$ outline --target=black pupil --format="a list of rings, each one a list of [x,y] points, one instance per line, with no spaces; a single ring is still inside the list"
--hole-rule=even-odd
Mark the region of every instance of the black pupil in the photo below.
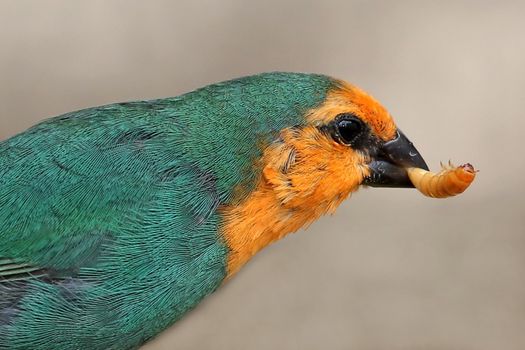
[[[342,139],[345,143],[352,143],[355,139],[360,133],[362,129],[362,124],[358,121],[354,119],[343,119],[338,122],[338,130],[340,135]]]

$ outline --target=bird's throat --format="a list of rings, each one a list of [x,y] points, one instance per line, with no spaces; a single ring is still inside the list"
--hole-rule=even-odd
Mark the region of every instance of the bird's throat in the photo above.
[[[308,210],[292,209],[285,207],[268,184],[262,184],[250,196],[247,200],[240,205],[224,209],[223,214],[225,221],[222,227],[222,234],[230,251],[227,266],[227,278],[231,277],[258,252],[268,245],[290,233],[294,232],[313,221],[326,212],[327,208],[312,208]]]
[[[296,231],[327,213],[332,213],[349,194],[358,188],[364,176],[368,175],[367,169],[358,164],[364,164],[363,155],[343,149],[339,152],[327,152],[329,140],[317,134],[315,128],[306,128],[301,130],[289,130],[281,133],[281,141],[274,143],[266,149],[261,160],[262,173],[259,182],[253,191],[238,204],[221,208],[223,223],[221,227],[222,236],[230,250],[227,267],[227,276],[231,277],[253,256],[264,247],[288,234]]]

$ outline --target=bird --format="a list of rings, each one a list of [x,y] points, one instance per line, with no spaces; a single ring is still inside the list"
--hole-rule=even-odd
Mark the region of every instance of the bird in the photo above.
[[[24,132],[0,142],[0,349],[136,349],[179,320],[204,298],[229,280],[260,250],[283,237],[306,226],[323,215],[333,213],[340,203],[361,187],[387,187],[414,188],[406,173],[406,167],[428,168],[420,153],[397,126],[389,112],[373,97],[358,87],[343,80],[320,74],[283,72],[269,72],[220,82],[174,97],[112,104],[80,110],[42,121]]]

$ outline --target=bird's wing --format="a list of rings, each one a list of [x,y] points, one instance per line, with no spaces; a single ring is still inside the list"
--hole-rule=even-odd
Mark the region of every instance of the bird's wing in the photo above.
[[[225,274],[226,248],[218,235],[220,197],[214,172],[194,162],[185,152],[184,130],[157,110],[165,107],[142,102],[136,104],[114,105],[77,112],[42,123],[17,136],[0,143],[0,339],[0,348],[35,348],[48,343],[65,348],[128,348],[137,346],[175,321],[221,284]]]
[[[149,238],[153,240],[162,238],[160,230],[175,230],[179,235],[188,234],[212,216],[218,204],[213,175],[202,170],[184,158],[173,139],[173,134],[167,135],[165,123],[147,103],[132,105],[114,105],[77,112],[42,123],[31,129],[0,144],[0,281],[29,279],[45,275],[53,277],[69,276],[101,264],[111,264],[106,261],[108,254],[142,254],[124,240],[142,239],[139,235],[146,231],[160,234]],[[130,245],[126,252],[122,246]]]

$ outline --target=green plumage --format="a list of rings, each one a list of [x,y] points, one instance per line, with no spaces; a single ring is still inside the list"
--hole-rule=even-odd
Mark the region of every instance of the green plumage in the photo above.
[[[262,145],[273,142],[282,128],[304,124],[304,113],[322,102],[334,82],[325,76],[287,73],[268,73],[212,85],[175,98],[115,104],[70,113],[44,122],[0,144],[0,349],[124,349],[137,347],[170,325],[220,285],[225,275],[228,249],[219,232],[221,221],[217,208],[238,199],[238,193],[249,193],[261,174],[254,166],[262,153]]]

